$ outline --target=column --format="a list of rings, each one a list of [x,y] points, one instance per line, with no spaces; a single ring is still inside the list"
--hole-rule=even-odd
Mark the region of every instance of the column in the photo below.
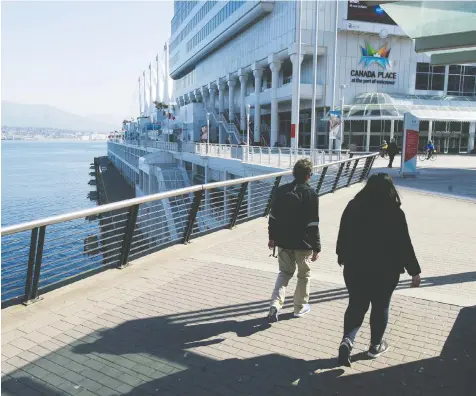
[[[476,127],[476,122],[470,122],[469,127],[468,145],[467,150],[469,154],[475,147],[474,143],[475,145]]]
[[[299,56],[299,60],[297,54],[292,54],[290,57],[293,66],[292,75],[292,103],[291,126],[291,148],[298,149],[299,139],[299,119],[300,97],[299,92],[300,86],[299,75],[300,65],[303,60],[303,55]]]
[[[210,106],[208,98],[209,98],[209,94],[208,87],[202,87],[200,90],[201,95],[203,99],[203,103],[205,111],[208,112],[209,112],[209,106]]]
[[[391,120],[390,138],[390,140],[394,138],[395,124],[395,120]]]
[[[371,121],[369,120],[367,120],[367,127],[366,144],[366,152],[370,152],[370,145],[371,127]]]
[[[213,83],[209,83],[208,86],[210,98],[210,106],[212,111],[215,112],[216,93],[216,88],[214,84]]]
[[[224,100],[225,86],[226,88],[225,82],[218,79],[217,84],[219,92],[219,114],[223,114],[224,110]],[[219,125],[219,144],[223,144],[226,138],[224,140],[223,135],[225,132],[225,135],[227,131],[223,132],[223,127],[220,122]]]
[[[261,115],[260,96],[262,80],[263,70],[259,68],[255,62],[252,66],[253,74],[255,81],[255,91],[254,126],[254,142],[259,144],[261,137],[260,131],[261,119]]]
[[[270,146],[273,148],[278,140],[279,120],[278,109],[277,93],[279,78],[279,73],[282,63],[279,59],[276,58],[275,54],[271,54],[268,58],[270,69],[272,73],[271,81],[272,85],[271,100],[271,127]]]
[[[431,120],[429,121],[428,134],[428,140],[432,140],[433,124],[433,120]]]
[[[231,123],[234,117],[234,88],[236,85],[236,79],[230,74],[227,81],[229,89],[229,120]]]
[[[245,103],[247,84],[248,76],[244,71],[243,69],[239,69],[238,72],[239,79],[240,83],[240,129],[242,132],[246,130],[246,103]]]

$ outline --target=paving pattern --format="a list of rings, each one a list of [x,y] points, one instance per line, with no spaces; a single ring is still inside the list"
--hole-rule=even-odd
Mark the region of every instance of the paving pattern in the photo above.
[[[446,198],[402,189],[403,205],[423,272],[423,286],[420,290],[408,289],[408,278],[403,277],[392,303],[387,337],[392,349],[378,360],[367,360],[364,353],[369,343],[368,317],[359,335],[352,368],[338,367],[335,356],[341,336],[347,294],[333,253],[342,208],[361,186],[355,186],[321,198],[321,224],[324,248],[318,262],[314,265],[311,286],[312,313],[300,319],[291,318],[292,307],[288,304],[279,323],[270,325],[263,321],[278,265],[266,249],[266,219],[261,219],[199,238],[187,246],[175,246],[137,261],[124,270],[111,270],[44,295],[43,301],[28,307],[18,306],[2,310],[2,395],[28,396],[33,395],[332,395],[473,395],[474,391],[472,377],[476,371],[476,269],[474,235],[476,208],[472,201]]]

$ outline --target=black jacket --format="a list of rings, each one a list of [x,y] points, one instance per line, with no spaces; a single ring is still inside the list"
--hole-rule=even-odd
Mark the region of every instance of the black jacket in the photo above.
[[[399,150],[397,144],[395,142],[391,142],[388,146],[387,151],[388,155],[393,156],[397,154],[398,154]]]
[[[269,218],[269,239],[275,241],[276,246],[286,249],[297,250],[312,250],[316,252],[321,252],[321,247],[319,229],[319,201],[318,196],[314,190],[307,184],[297,184],[294,182],[282,186],[277,189]],[[302,205],[301,216],[297,213],[289,213],[289,209],[285,202],[284,195],[295,188],[296,192],[301,198]]]
[[[342,216],[336,250],[338,257],[338,262],[359,271],[366,272],[378,272],[383,271],[388,273],[395,272],[403,273],[407,271],[411,276],[420,274],[421,270],[412,245],[404,212],[396,202],[393,206],[365,205],[352,199],[347,206]]]

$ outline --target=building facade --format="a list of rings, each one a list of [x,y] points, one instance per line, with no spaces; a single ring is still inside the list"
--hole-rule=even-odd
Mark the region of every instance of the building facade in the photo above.
[[[430,57],[414,52],[414,43],[381,9],[364,5],[357,1],[346,2],[310,1],[176,1],[169,43],[169,72],[174,82],[174,96],[189,139],[198,140],[200,127],[209,122],[211,139],[224,144],[229,136],[233,144],[245,139],[248,128],[251,144],[290,146],[293,131],[292,120],[297,120],[297,104],[299,100],[299,147],[309,147],[311,142],[311,110],[314,76],[313,65],[317,32],[317,72],[315,89],[317,114],[316,129],[316,144],[318,148],[328,148],[327,112],[334,107],[339,109],[344,98],[344,123],[342,146],[366,151],[377,148],[384,139],[401,137],[404,111],[417,112],[421,120],[421,143],[432,138],[440,151],[470,151],[474,148],[476,113],[476,65],[430,66]]]

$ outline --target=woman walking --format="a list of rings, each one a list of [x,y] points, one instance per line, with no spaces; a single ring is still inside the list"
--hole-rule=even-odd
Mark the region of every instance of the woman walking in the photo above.
[[[366,185],[347,206],[342,216],[336,250],[339,264],[344,266],[344,278],[349,295],[349,302],[344,318],[344,336],[339,348],[339,364],[347,366],[351,365],[350,356],[357,334],[371,303],[372,307],[370,316],[371,340],[368,355],[374,359],[388,350],[388,343],[382,339],[388,322],[389,305],[392,295],[399,281],[400,275],[406,271],[412,276],[412,287],[418,287],[420,283],[420,267],[411,242],[404,212],[400,208],[401,202],[397,191],[390,176],[383,172],[370,177]]]

